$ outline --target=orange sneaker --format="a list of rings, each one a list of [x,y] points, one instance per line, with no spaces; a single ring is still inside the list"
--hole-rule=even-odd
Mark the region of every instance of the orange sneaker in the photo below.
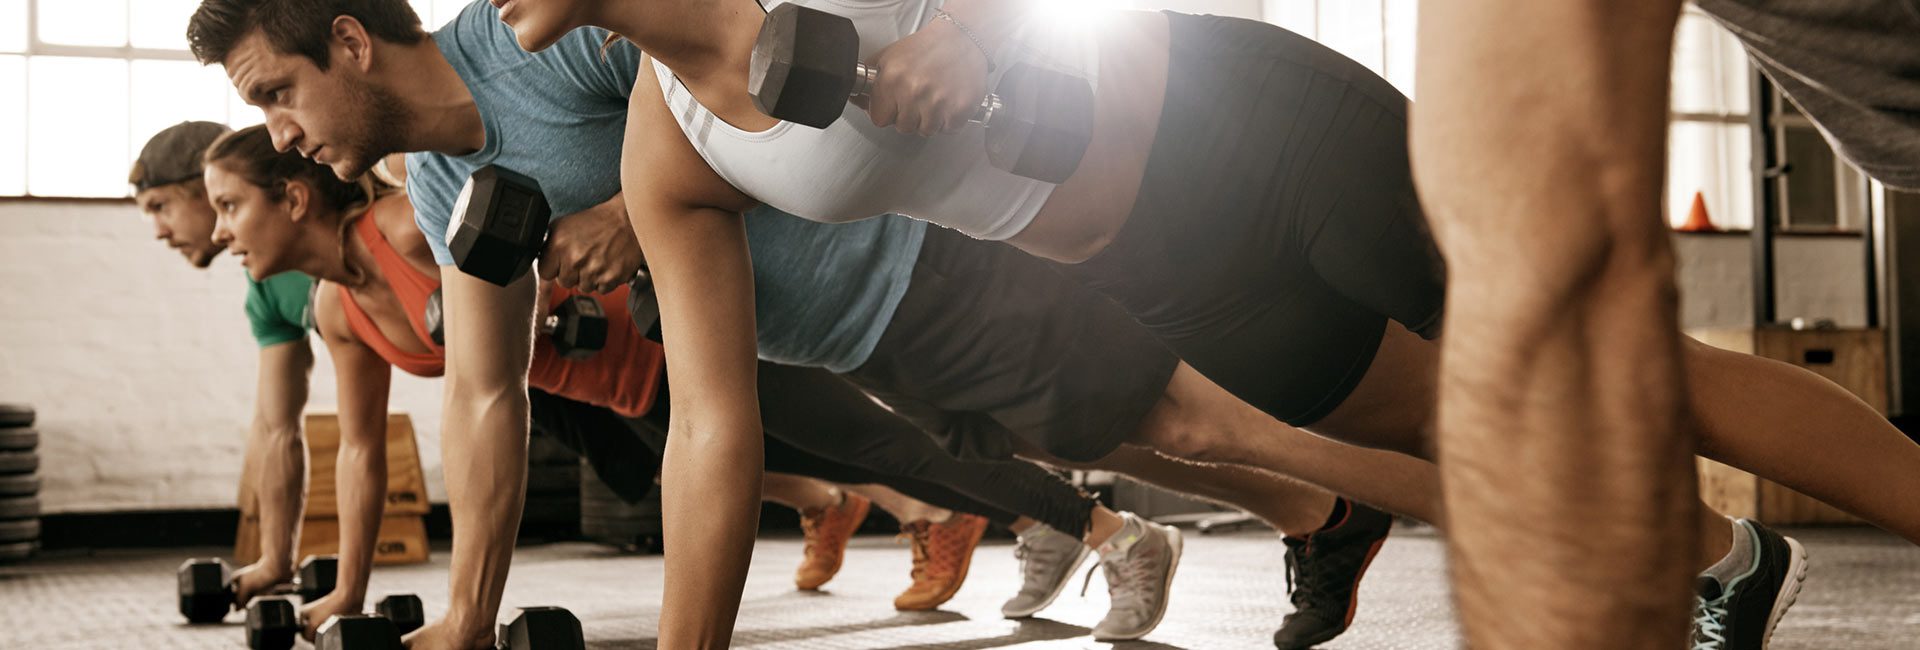
[[[972,555],[989,522],[983,517],[955,512],[945,523],[936,524],[923,520],[904,525],[902,535],[911,540],[913,557],[913,585],[894,599],[896,610],[907,611],[931,610],[950,600],[959,590],[967,575]]]
[[[851,537],[868,515],[871,503],[866,497],[844,491],[843,502],[838,507],[803,510],[801,520],[805,543],[803,561],[795,575],[795,585],[802,590],[815,590],[832,579],[841,567],[846,547]]]

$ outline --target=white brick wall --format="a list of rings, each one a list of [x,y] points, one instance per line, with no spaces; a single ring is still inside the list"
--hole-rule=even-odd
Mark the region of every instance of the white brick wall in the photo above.
[[[1831,319],[1841,326],[1865,326],[1865,267],[1863,242],[1857,237],[1813,236],[1782,236],[1776,239],[1776,318],[1784,322],[1795,317]],[[1679,235],[1674,235],[1681,300],[1681,320],[1684,327],[1747,327],[1753,324],[1752,240],[1744,235]]]
[[[242,310],[245,290],[242,267],[225,257],[206,270],[191,269],[176,253],[150,238],[151,232],[127,203],[0,201],[0,362],[0,401],[31,403],[39,412],[44,509],[55,512],[231,507],[235,501],[244,437],[251,420],[257,353]],[[396,373],[391,408],[412,415],[433,499],[443,501],[439,456],[440,384]],[[310,408],[331,409],[337,392],[326,350],[315,340],[316,364]]]

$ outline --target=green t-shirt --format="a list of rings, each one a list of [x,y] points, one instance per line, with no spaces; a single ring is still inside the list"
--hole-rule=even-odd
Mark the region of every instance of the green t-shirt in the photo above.
[[[285,272],[257,282],[248,276],[248,290],[245,309],[254,336],[259,346],[263,348],[303,339],[311,325],[310,308],[311,293],[314,282],[310,277],[298,272]]]

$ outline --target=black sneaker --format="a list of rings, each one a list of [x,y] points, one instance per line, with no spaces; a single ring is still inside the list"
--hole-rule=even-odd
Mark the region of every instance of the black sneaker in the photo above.
[[[1797,598],[1806,574],[1807,566],[1805,549],[1796,540],[1783,536],[1756,522],[1742,519],[1737,522],[1751,537],[1755,554],[1753,565],[1747,572],[1723,585],[1717,578],[1704,575],[1697,577],[1692,643],[1693,650],[1764,650],[1775,627]]]
[[[1348,500],[1348,514],[1340,523],[1313,534],[1304,540],[1291,537],[1282,538],[1288,549],[1286,556],[1288,586],[1295,611],[1284,618],[1281,627],[1273,635],[1275,646],[1281,650],[1305,649],[1337,637],[1349,627],[1357,608],[1357,590],[1359,582],[1388,535],[1393,518],[1385,513]]]

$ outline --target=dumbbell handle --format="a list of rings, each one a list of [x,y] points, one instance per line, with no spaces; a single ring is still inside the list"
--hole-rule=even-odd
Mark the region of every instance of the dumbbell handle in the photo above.
[[[850,95],[863,97],[869,96],[880,72],[878,68],[869,66],[861,62],[856,62],[855,82]],[[985,96],[973,115],[968,119],[969,123],[985,125],[989,123],[995,113],[999,111],[1003,105],[997,94],[990,93]]]

